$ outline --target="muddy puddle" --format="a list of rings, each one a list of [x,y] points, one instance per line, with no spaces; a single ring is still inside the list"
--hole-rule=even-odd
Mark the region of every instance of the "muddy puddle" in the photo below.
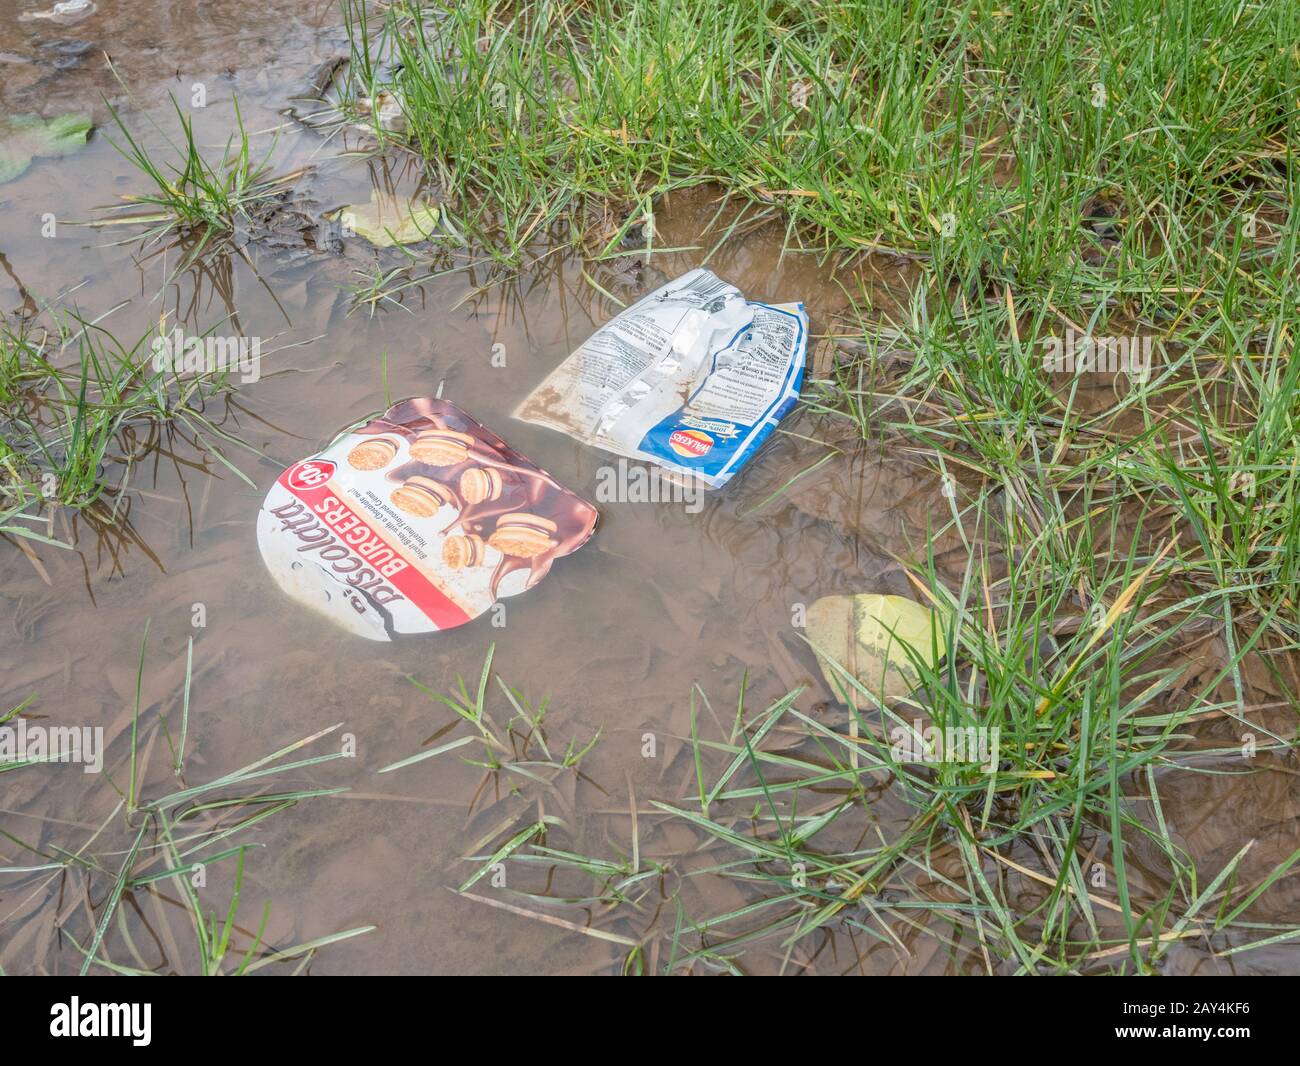
[[[683,883],[686,903],[713,914],[743,903],[740,890],[684,876],[713,862],[688,826],[653,817],[648,801],[690,796],[692,685],[710,699],[702,720],[727,732],[743,682],[755,711],[802,684],[801,709],[834,716],[825,683],[791,623],[794,607],[835,592],[913,592],[899,560],[920,559],[927,531],[950,515],[936,472],[916,453],[853,442],[843,424],[797,414],[742,477],[695,509],[676,503],[601,503],[597,536],[503,613],[439,635],[379,644],[349,638],[281,595],[265,572],[254,538],[258,504],[279,471],[390,399],[442,393],[589,500],[607,456],[509,416],[518,401],[618,307],[583,275],[625,301],[700,263],[714,242],[699,235],[718,209],[709,188],[686,190],[658,208],[658,245],[684,250],[594,264],[560,256],[505,282],[472,268],[424,282],[373,316],[355,307],[348,286],[402,259],[328,237],[327,211],[366,200],[375,184],[411,187],[411,170],[346,154],[347,140],[306,129],[283,114],[323,62],[347,50],[334,3],[100,3],[98,12],[71,25],[17,19],[33,3],[0,2],[0,107],[7,113],[85,110],[97,123],[88,147],[68,160],[41,160],[0,192],[0,311],[60,302],[131,341],[166,321],[196,335],[229,322],[264,341],[261,379],[209,404],[206,417],[262,454],[225,446],[254,489],[181,433],[143,445],[116,527],[61,515],[49,530],[76,550],[0,545],[0,710],[33,696],[32,721],[105,727],[106,775],[82,775],[75,766],[0,778],[3,827],[23,842],[74,849],[101,828],[125,787],[138,658],[148,625],[141,689],[141,781],[172,788],[171,754],[158,717],[176,715],[194,638],[186,781],[214,779],[306,735],[343,723],[316,751],[334,750],[351,734],[357,757],[302,770],[295,783],[352,790],[306,801],[256,827],[239,923],[247,936],[270,900],[265,942],[284,946],[367,924],[376,931],[326,948],[309,965],[311,972],[617,973],[624,948],[459,898],[452,890],[480,865],[465,858],[502,826],[544,814],[564,819],[563,848],[606,857],[638,852],[672,866],[624,935],[672,918],[667,897]],[[306,168],[284,213],[234,253],[172,278],[180,253],[80,225],[140,186],[140,176],[110,147],[106,95],[150,144],[161,143],[149,120],[172,132],[167,94],[186,99],[202,82],[209,105],[191,109],[198,139],[218,152],[231,130],[233,93],[249,128],[281,173]],[[549,791],[490,781],[451,754],[380,776],[376,770],[420,751],[453,717],[406,678],[442,692],[477,676],[490,644],[497,672],[534,704],[549,697],[545,728],[553,748],[602,736],[576,773]],[[1300,846],[1300,778],[1280,763],[1276,773],[1194,779],[1164,794],[1165,814],[1190,852],[1228,857],[1250,836],[1260,840],[1250,868],[1261,871]],[[64,930],[81,936],[99,904],[63,876],[0,876],[0,962],[7,973],[75,972],[82,960]],[[817,336],[833,333],[849,301],[840,271],[810,255],[781,255],[780,227],[744,226],[707,263],[753,298],[805,301]],[[192,939],[177,899],[129,899],[111,935],[116,962],[160,970],[185,969]],[[961,972],[973,967],[972,947],[953,952],[908,933],[908,948],[845,936],[838,950],[783,965],[832,972]],[[878,307],[902,306],[913,278],[904,262],[849,265]],[[1167,955],[1172,973],[1222,965],[1191,943]],[[1284,944],[1252,954],[1247,970],[1293,967],[1296,949]],[[939,540],[939,571],[957,578],[966,557],[959,539]],[[873,807],[881,828],[903,823],[907,810],[882,790]],[[231,871],[214,866],[204,901],[224,911]],[[0,865],[24,865],[30,853],[0,840]],[[1294,888],[1269,916],[1294,914]],[[58,235],[42,237],[43,216],[54,213]],[[779,950],[753,968],[782,968]]]

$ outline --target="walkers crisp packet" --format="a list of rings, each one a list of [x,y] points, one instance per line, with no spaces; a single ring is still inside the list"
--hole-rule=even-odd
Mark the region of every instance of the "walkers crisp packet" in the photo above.
[[[576,550],[590,538],[597,520],[596,508],[568,490],[455,405],[442,399],[418,398],[397,403],[381,417],[349,429],[321,453],[294,464],[282,473],[264,500],[257,527],[259,549],[275,581],[289,596],[329,616],[352,633],[374,640],[390,640],[394,635],[450,629],[474,619],[499,599],[531,589],[546,576],[555,560]]]
[[[696,482],[709,489],[720,488],[746,464],[798,400],[805,363],[809,320],[801,303],[770,304],[747,300],[740,290],[700,267],[657,289],[607,322],[549,375],[514,412],[515,418],[561,431],[605,451],[654,463],[685,483]]]

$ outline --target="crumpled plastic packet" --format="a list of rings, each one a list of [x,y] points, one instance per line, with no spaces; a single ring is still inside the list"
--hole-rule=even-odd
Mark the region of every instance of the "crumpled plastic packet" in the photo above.
[[[543,580],[555,560],[578,549],[592,536],[597,518],[596,508],[564,487],[455,405],[442,399],[418,398],[396,403],[383,416],[347,430],[322,452],[292,465],[281,474],[263,502],[257,528],[259,549],[277,585],[293,598],[325,614],[354,634],[382,642],[398,634],[446,630],[473,620],[501,598],[517,595]]]
[[[656,464],[687,483],[696,482],[709,489],[721,487],[746,463],[798,400],[806,357],[808,318],[801,303],[769,304],[747,300],[740,290],[699,267],[652,292],[605,324],[546,378],[513,413],[519,419],[558,430],[603,450]]]

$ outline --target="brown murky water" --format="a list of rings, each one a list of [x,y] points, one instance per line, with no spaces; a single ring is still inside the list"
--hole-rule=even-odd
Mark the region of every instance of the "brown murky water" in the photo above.
[[[91,110],[98,125],[89,147],[64,161],[43,160],[0,190],[0,310],[62,300],[113,331],[133,342],[165,315],[193,335],[233,320],[263,343],[263,378],[206,413],[266,456],[228,448],[256,492],[185,440],[165,440],[134,470],[128,518],[117,533],[98,534],[84,519],[53,529],[77,550],[36,547],[40,568],[10,543],[0,544],[0,709],[37,694],[30,711],[48,724],[104,725],[110,776],[123,789],[137,657],[149,622],[143,691],[146,792],[173,786],[157,715],[177,713],[189,637],[196,638],[187,782],[209,780],[339,721],[356,740],[357,757],[305,770],[294,783],[352,787],[346,795],[310,800],[254,829],[240,928],[255,928],[263,901],[273,902],[266,940],[280,946],[371,923],[376,932],[325,949],[312,972],[607,972],[619,968],[621,948],[479,905],[450,892],[476,865],[462,860],[488,832],[539,810],[534,794],[474,797],[481,774],[450,755],[379,777],[376,769],[416,752],[451,716],[405,681],[407,674],[440,692],[477,673],[493,641],[498,672],[534,702],[550,697],[547,730],[555,748],[604,732],[582,772],[543,803],[570,823],[564,846],[605,857],[629,852],[633,819],[618,812],[689,794],[690,686],[698,684],[727,726],[744,676],[755,710],[801,683],[805,710],[827,698],[813,661],[791,630],[792,606],[833,592],[910,592],[899,565],[949,513],[933,473],[911,457],[859,450],[834,460],[782,499],[765,500],[828,450],[803,438],[835,434],[803,414],[751,469],[694,515],[673,504],[602,504],[597,536],[527,595],[508,601],[503,627],[484,617],[453,632],[381,645],[347,638],[279,593],[262,568],[253,533],[260,499],[282,466],[314,451],[341,427],[395,399],[438,389],[578,493],[591,498],[602,454],[508,417],[518,400],[616,308],[582,277],[582,262],[549,258],[542,270],[481,289],[474,271],[451,274],[408,294],[403,309],[349,315],[348,286],[375,261],[362,241],[331,252],[297,239],[250,241],[240,257],[167,281],[178,255],[107,243],[119,235],[76,225],[141,182],[104,138],[101,93],[130,110],[131,128],[157,146],[148,116],[169,131],[167,93],[185,102],[202,82],[209,106],[192,110],[199,138],[217,155],[230,130],[232,93],[263,147],[277,128],[276,170],[310,168],[293,193],[305,220],[369,196],[373,183],[411,180],[340,152],[345,143],[286,121],[282,112],[319,63],[346,50],[335,4],[111,2],[73,26],[17,19],[41,4],[0,1],[0,106],[4,113]],[[1167,815],[1192,853],[1231,855],[1249,835],[1261,837],[1261,867],[1299,846],[1297,777],[1284,774],[1198,779],[1164,797]],[[0,963],[8,973],[75,971],[82,959],[59,929],[81,936],[89,926],[85,903],[63,878],[0,876]],[[75,848],[99,827],[118,799],[104,778],[61,767],[1,778],[4,826],[21,840]],[[779,256],[780,232],[759,226],[730,241],[708,264],[754,298],[806,301],[816,334],[832,332],[848,300],[828,266],[805,256]],[[117,962],[185,968],[186,919],[129,901],[122,913],[138,956],[108,938]],[[622,262],[586,266],[602,287],[627,299],[700,262],[708,248],[656,255],[641,269]],[[965,964],[921,940],[910,957],[890,946],[824,960],[827,969],[888,973],[964,970]],[[709,864],[686,827],[641,815],[640,852],[689,870]],[[659,245],[693,246],[715,207],[707,190],[691,190],[659,210]],[[872,265],[864,276],[876,302],[903,300],[910,280],[903,266]],[[1168,969],[1181,973],[1219,965],[1190,943],[1169,953]],[[214,868],[204,904],[224,914],[230,870]],[[1251,969],[1285,968],[1297,950],[1283,945],[1252,957]],[[0,865],[31,863],[30,853],[0,839]],[[882,796],[877,817],[885,827],[905,813]],[[717,885],[707,910],[739,904]],[[56,213],[57,237],[40,236],[44,213]],[[206,628],[191,625],[196,603],[206,610]],[[655,735],[656,757],[644,757],[645,734]]]

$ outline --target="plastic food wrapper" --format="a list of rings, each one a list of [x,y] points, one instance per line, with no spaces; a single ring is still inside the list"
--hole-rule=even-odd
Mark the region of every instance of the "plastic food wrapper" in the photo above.
[[[548,376],[513,413],[521,420],[559,430],[608,452],[657,464],[682,479],[718,489],[752,456],[796,402],[802,383],[809,325],[802,303],[770,304],[755,302],[705,268],[698,268],[659,288],[614,317]]]
[[[381,417],[347,430],[321,453],[296,463],[282,473],[264,500],[257,527],[260,552],[277,584],[290,596],[329,616],[350,632],[374,640],[390,640],[394,635],[450,629],[474,619],[500,598],[516,595],[543,580],[555,560],[580,548],[593,533],[598,512],[451,402],[419,397],[395,404]]]

